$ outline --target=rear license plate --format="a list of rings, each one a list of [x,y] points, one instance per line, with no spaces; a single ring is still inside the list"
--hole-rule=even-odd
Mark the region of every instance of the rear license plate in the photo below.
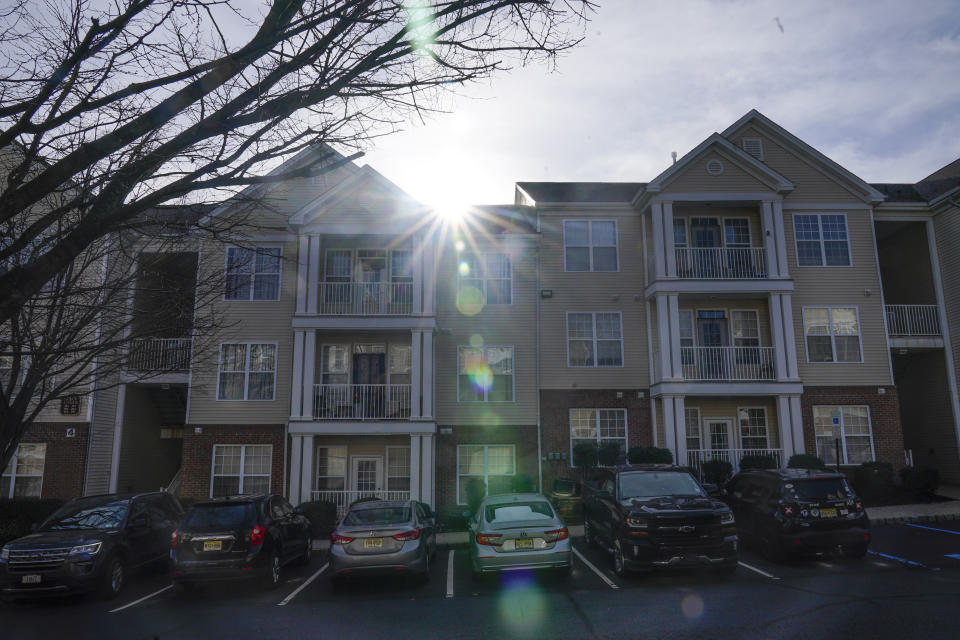
[[[519,550],[534,549],[534,543],[533,539],[516,539],[515,542],[515,549]]]
[[[382,548],[383,544],[383,538],[368,538],[364,540],[363,548]]]
[[[41,584],[42,579],[41,575],[24,575],[21,580],[22,584]]]
[[[833,518],[837,517],[837,509],[833,508],[820,509],[821,517],[826,518]]]
[[[204,541],[203,545],[203,549],[205,552],[212,551],[222,551],[222,541]]]

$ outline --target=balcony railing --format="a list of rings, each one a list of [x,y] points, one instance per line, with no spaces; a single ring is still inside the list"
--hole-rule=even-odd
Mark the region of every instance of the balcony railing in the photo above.
[[[722,346],[718,347],[681,347],[681,357],[683,376],[685,380],[696,381],[743,381],[772,380],[776,379],[775,360],[775,347],[743,347]]]
[[[936,305],[910,305],[897,304],[893,305],[885,305],[888,332],[891,337],[940,337],[942,334]]]
[[[324,501],[334,503],[337,507],[337,517],[341,518],[352,503],[362,498],[377,498],[387,501],[404,501],[410,499],[410,491],[368,490],[316,490],[312,492],[312,501]]]
[[[326,315],[372,315],[376,316],[393,315],[410,315],[413,311],[413,283],[409,282],[320,282],[318,313]]]
[[[192,338],[144,338],[133,340],[129,347],[128,360],[128,369],[134,371],[148,372],[167,371],[186,371],[190,369]]]
[[[675,247],[677,277],[683,279],[754,279],[767,278],[765,249],[761,247],[719,247],[701,248]]]
[[[742,459],[746,456],[772,456],[778,469],[783,467],[783,454],[782,449],[761,448],[761,449],[747,448],[737,449],[693,449],[687,451],[687,465],[701,472],[704,463],[711,460],[720,460],[730,463],[734,473],[739,472]]]
[[[317,420],[406,420],[410,418],[411,400],[411,384],[316,384],[314,388],[314,404],[313,417]]]

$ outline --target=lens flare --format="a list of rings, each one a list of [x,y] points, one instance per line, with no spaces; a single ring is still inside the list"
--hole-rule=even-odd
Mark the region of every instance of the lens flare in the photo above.
[[[467,374],[473,387],[477,391],[489,391],[493,383],[493,373],[488,364],[482,362],[469,365],[467,368]]]
[[[464,315],[471,316],[475,315],[481,311],[483,307],[483,297],[482,293],[478,288],[471,286],[464,286],[458,293],[456,299],[456,305],[458,310]],[[464,265],[461,265],[461,270]]]
[[[458,265],[458,270],[461,276],[468,276],[470,273],[470,266],[465,260]]]
[[[502,623],[511,631],[511,635],[537,637],[541,636],[546,610],[546,599],[529,571],[519,571],[502,574],[502,584],[498,604],[498,612]]]
[[[681,610],[684,616],[689,619],[694,619],[699,618],[703,614],[705,606],[702,598],[698,595],[693,593],[689,593],[681,600]]]
[[[482,347],[484,343],[483,337],[478,334],[473,334],[469,339],[469,343],[471,347],[478,348]]]

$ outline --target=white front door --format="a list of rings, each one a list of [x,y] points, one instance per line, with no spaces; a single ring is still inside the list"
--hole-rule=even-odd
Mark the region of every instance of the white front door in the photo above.
[[[382,474],[382,458],[377,456],[354,456],[351,460],[352,469],[351,473],[352,489],[362,494],[372,494],[383,489]]]
[[[729,460],[729,450],[735,447],[733,432],[733,419],[705,419],[706,431],[706,440],[705,445],[713,452],[726,452],[719,455],[715,454],[711,455],[712,458]]]

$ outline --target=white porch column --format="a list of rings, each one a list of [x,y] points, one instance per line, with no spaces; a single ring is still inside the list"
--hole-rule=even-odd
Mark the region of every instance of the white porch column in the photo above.
[[[309,257],[307,287],[307,313],[317,313],[318,309],[319,284],[320,264],[320,236],[311,236],[309,239]]]
[[[432,331],[426,331],[422,333],[423,339],[423,345],[421,353],[422,363],[422,380],[421,384],[422,404],[421,417],[428,419],[432,419],[434,414],[433,402],[434,394],[434,335]]]
[[[295,418],[302,417],[303,399],[303,376],[304,354],[305,331],[297,330],[294,334],[293,363],[293,376],[291,384],[291,399],[290,416]]]
[[[424,315],[435,315],[435,310],[436,289],[437,273],[437,243],[435,237],[436,234],[429,234],[424,241],[423,247],[423,280],[422,303]]]
[[[677,396],[674,398],[675,404],[676,438],[676,455],[675,462],[679,465],[686,465],[687,459],[686,426],[685,396]]]
[[[314,409],[314,387],[316,364],[316,331],[309,330],[304,333],[304,359],[302,379],[302,403],[300,412],[300,416],[307,418],[312,418]]]
[[[431,434],[425,434],[421,436],[422,449],[421,447],[421,501],[429,505],[432,510],[436,509],[434,490],[434,436]]]
[[[419,501],[421,498],[420,490],[421,476],[420,470],[421,462],[421,436],[416,434],[411,434],[410,439],[410,499]]]
[[[301,499],[301,478],[302,472],[301,468],[302,454],[302,436],[295,435],[291,437],[290,468],[289,491],[288,498],[291,504],[295,506],[305,501]]]
[[[310,435],[304,435],[302,439],[301,486],[301,501],[308,501],[312,499],[315,454],[314,453],[314,436]]]
[[[775,358],[776,376],[777,380],[782,380],[786,378],[787,371],[786,364],[786,345],[784,340],[781,304],[780,294],[771,293],[768,297],[768,301],[772,342],[775,349]]]
[[[421,416],[421,378],[423,366],[422,351],[422,331],[418,330],[412,330],[411,335],[411,358],[412,362],[411,383],[411,419],[419,419]]]
[[[805,453],[805,442],[803,430],[801,400],[800,396],[790,396],[789,399],[790,406],[793,437],[793,452],[796,454]]]
[[[118,490],[119,461],[121,450],[125,408],[125,397],[127,388],[127,384],[120,384],[117,389],[114,434],[112,447],[110,477],[109,482],[109,491],[115,494]]]
[[[781,395],[777,397],[777,413],[779,429],[779,434],[780,446],[783,452],[782,466],[785,466],[794,452],[793,427],[789,397]]]
[[[676,278],[677,274],[676,265],[676,253],[674,244],[673,229],[673,201],[663,202],[663,242],[666,261],[666,275],[670,278]]]
[[[678,300],[679,296],[671,293],[668,297],[669,316],[670,324],[670,347],[672,366],[672,370],[671,377],[675,379],[683,379],[683,374],[681,358],[681,347],[679,337],[679,319]]]
[[[412,311],[413,315],[421,315],[423,311],[424,275],[424,262],[425,240],[422,234],[415,234],[412,239],[414,245],[412,253],[413,305]]]
[[[677,446],[675,409],[674,396],[663,396],[664,421],[665,441],[664,445],[673,452],[676,458],[678,453]]]
[[[660,279],[664,278],[666,273],[664,256],[665,250],[663,240],[664,236],[663,223],[663,206],[661,202],[656,201],[651,203],[651,216],[653,228],[654,275],[656,279]]]
[[[658,340],[660,376],[661,380],[673,379],[673,373],[671,364],[672,358],[672,354],[670,340],[670,329],[669,302],[666,295],[656,295]]]
[[[296,313],[305,313],[307,309],[307,297],[310,259],[309,248],[309,236],[299,236],[298,253],[297,288],[297,294]]]
[[[761,213],[763,240],[763,246],[765,250],[765,264],[768,277],[772,278],[780,276],[777,254],[776,229],[773,218],[773,202],[770,200],[763,200],[761,204]]]
[[[789,274],[787,263],[785,232],[785,223],[782,205],[782,201],[778,199],[772,202],[774,226],[775,228],[775,238],[777,250],[777,259],[779,275],[786,278]]]
[[[787,376],[792,379],[799,379],[796,343],[796,334],[794,326],[794,318],[792,308],[792,294],[788,293],[780,294],[782,311],[784,334],[785,349],[787,358],[786,362],[787,368]]]

